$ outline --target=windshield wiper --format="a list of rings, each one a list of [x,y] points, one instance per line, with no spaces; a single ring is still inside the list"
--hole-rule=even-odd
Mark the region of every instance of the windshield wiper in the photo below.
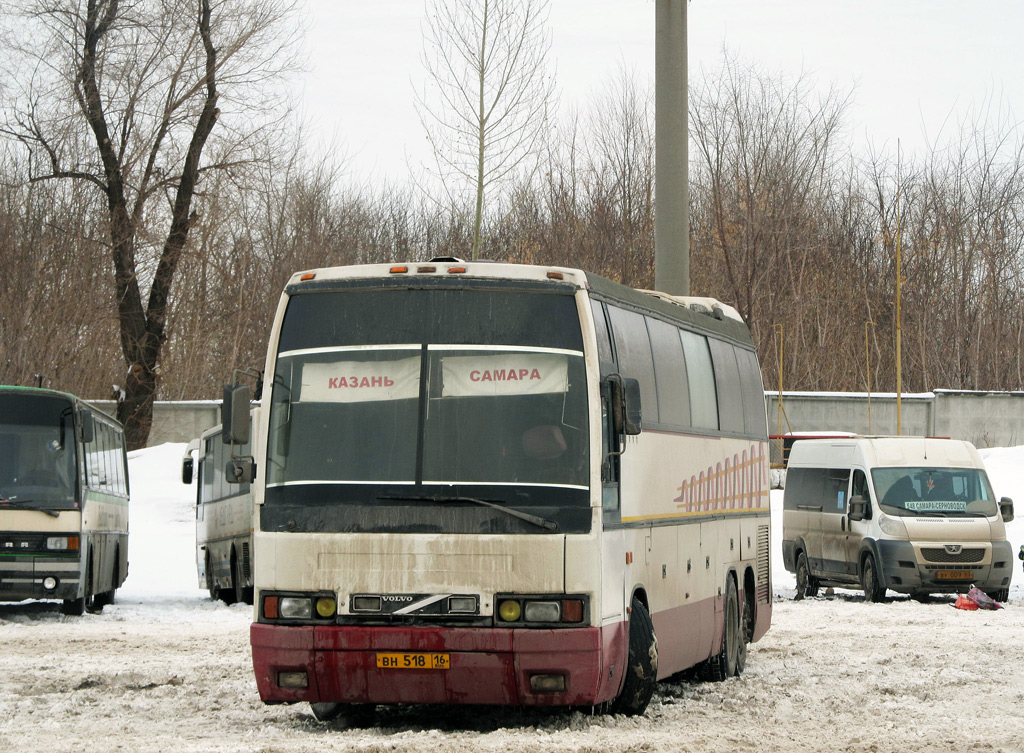
[[[32,504],[34,500],[21,500],[16,497],[10,497],[0,496],[0,506],[7,506],[16,507],[20,509],[30,509],[38,511],[55,518],[59,517],[59,512],[46,508],[32,508],[27,506]]]
[[[378,500],[414,501],[441,503],[452,502],[466,502],[495,509],[509,515],[551,531],[558,531],[558,525],[553,521],[523,511],[516,508],[505,507],[502,503],[478,498],[463,496],[432,496],[424,495],[420,496],[386,495],[377,497]]]

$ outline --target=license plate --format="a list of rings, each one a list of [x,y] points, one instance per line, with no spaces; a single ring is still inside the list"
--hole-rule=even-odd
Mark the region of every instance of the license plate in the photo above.
[[[973,580],[973,571],[967,570],[938,570],[935,577],[940,580]]]
[[[446,670],[450,668],[450,654],[398,653],[376,653],[376,667],[387,669],[439,669]]]

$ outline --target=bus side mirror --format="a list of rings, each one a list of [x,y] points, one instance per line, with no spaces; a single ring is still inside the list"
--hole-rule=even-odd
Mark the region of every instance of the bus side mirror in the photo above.
[[[1000,501],[999,506],[1002,519],[1006,523],[1014,521],[1014,512],[1012,499],[1008,497],[1003,497]]]
[[[226,481],[231,484],[251,484],[255,478],[255,465],[251,457],[242,457],[230,459],[226,465],[225,472]]]
[[[622,377],[618,375],[611,375],[609,379],[611,390],[612,415],[614,424],[614,429],[617,434],[630,436],[641,434],[641,399],[639,382],[635,379]]]
[[[95,428],[95,421],[92,413],[88,411],[83,410],[80,415],[81,417],[81,431],[83,443],[90,443],[94,440]]]
[[[865,519],[866,507],[866,503],[863,497],[859,495],[851,497],[849,504],[849,519],[852,521],[861,521]]]
[[[234,444],[243,445],[248,443],[250,439],[250,414],[251,388],[246,384],[235,384],[224,386],[221,420],[223,440],[225,444]]]
[[[199,450],[199,440],[193,439],[187,446],[182,459],[182,483],[190,485],[193,481],[194,465],[194,458],[193,453]]]

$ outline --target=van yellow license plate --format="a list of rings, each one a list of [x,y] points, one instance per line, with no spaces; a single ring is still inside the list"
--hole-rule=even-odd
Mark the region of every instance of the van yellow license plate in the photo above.
[[[936,578],[940,580],[973,580],[973,571],[969,570],[940,570],[936,572]]]
[[[439,669],[446,670],[450,668],[450,654],[422,653],[376,653],[376,667],[386,669]]]

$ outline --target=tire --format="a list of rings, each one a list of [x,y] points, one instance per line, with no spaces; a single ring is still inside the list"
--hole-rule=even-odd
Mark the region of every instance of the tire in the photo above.
[[[74,599],[64,599],[61,606],[61,613],[68,616],[80,616],[84,614],[85,610],[85,597]]]
[[[752,601],[752,594],[745,589],[741,603],[740,636],[737,657],[736,676],[740,676],[745,669],[748,656],[748,644],[752,636],[753,632],[754,611]]]
[[[1009,600],[1009,589],[1008,587],[987,592],[987,595],[995,601],[1003,603]]]
[[[348,728],[361,728],[373,726],[375,710],[375,706],[371,704],[350,704],[327,702],[311,702],[310,706],[312,713],[317,720],[324,723],[338,720],[341,726]]]
[[[94,599],[91,593],[91,555],[87,561],[86,569],[83,574],[83,585],[84,595],[78,598],[63,600],[61,608],[62,613],[69,616],[81,616],[87,611],[92,611],[94,607]]]
[[[645,605],[635,596],[631,603],[628,656],[622,687],[619,694],[612,702],[610,708],[611,713],[634,716],[644,714],[656,687],[658,662],[657,641],[649,613]]]
[[[237,600],[237,590],[235,586],[235,557],[233,552],[230,561],[230,571],[231,575],[228,587],[217,589],[218,598],[226,605],[233,605]]]
[[[796,567],[796,593],[795,600],[802,600],[806,597],[814,597],[818,595],[819,585],[816,579],[811,575],[807,558],[805,552],[801,551],[798,556]]]
[[[233,552],[231,562],[232,584],[234,595],[234,603],[246,603],[245,594],[244,578],[241,568],[241,564]],[[247,603],[251,604],[251,600]]]
[[[861,577],[861,581],[865,596],[865,601],[876,603],[882,601],[885,595],[886,589],[879,581],[877,567],[873,555],[869,553],[865,556],[862,568]]]
[[[219,597],[218,589],[213,579],[211,562],[209,553],[207,553],[205,559],[205,580],[210,599],[216,601]]]
[[[733,577],[728,577],[727,582],[722,644],[718,654],[710,659],[707,666],[707,677],[713,681],[722,681],[737,674],[739,644],[743,641],[740,620],[740,608],[736,586]]]

